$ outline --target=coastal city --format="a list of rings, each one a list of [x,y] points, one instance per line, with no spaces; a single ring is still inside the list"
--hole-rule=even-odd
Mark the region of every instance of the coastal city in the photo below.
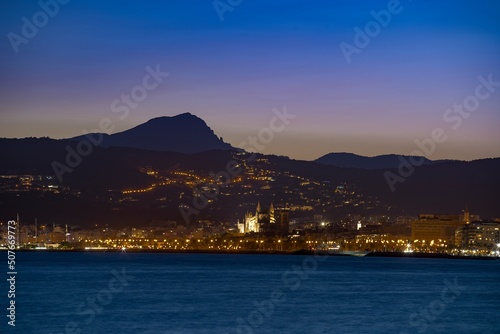
[[[21,249],[34,250],[47,249],[60,250],[177,251],[251,252],[292,253],[298,251],[321,251],[336,255],[353,255],[362,256],[372,252],[395,253],[431,253],[473,256],[498,257],[500,249],[500,219],[490,220],[480,220],[479,216],[471,215],[466,208],[461,214],[451,215],[421,214],[417,217],[396,217],[380,216],[362,217],[358,215],[349,215],[337,222],[324,221],[318,214],[312,219],[293,219],[288,208],[274,207],[272,203],[265,209],[259,202],[254,213],[249,213],[239,222],[223,222],[199,221],[191,226],[186,226],[173,221],[156,220],[141,228],[112,228],[104,224],[88,229],[74,229],[64,226],[34,222],[24,222],[17,217],[18,226],[17,247]],[[7,224],[1,223],[0,247],[7,247]]]
[[[151,219],[133,224],[103,219],[85,224],[78,224],[71,220],[25,219],[22,212],[18,212],[17,247],[24,249],[89,250],[135,250],[255,252],[290,252],[318,250],[334,254],[363,255],[372,252],[397,253],[434,253],[470,256],[498,256],[500,244],[500,218],[483,220],[479,215],[471,214],[466,206],[461,212],[441,213],[402,214],[385,205],[378,198],[359,191],[355,183],[326,181],[276,169],[269,157],[259,156],[250,165],[247,152],[232,152],[231,158],[239,172],[227,180],[205,171],[170,168],[139,167],[140,173],[149,179],[146,187],[127,187],[89,192],[74,186],[60,184],[53,175],[0,175],[0,193],[9,196],[33,195],[36,201],[47,197],[90,201],[110,207],[113,213],[131,210],[170,210]],[[7,246],[7,221],[0,223],[0,247]],[[375,209],[382,211],[396,211],[388,214],[369,213]],[[168,218],[173,207],[178,216]]]
[[[3,267],[0,333],[185,334],[446,333],[499,333],[500,295],[500,145],[500,1],[253,1],[231,0],[195,1],[104,1],[35,0],[5,2],[0,12],[3,37],[0,87],[0,243]]]

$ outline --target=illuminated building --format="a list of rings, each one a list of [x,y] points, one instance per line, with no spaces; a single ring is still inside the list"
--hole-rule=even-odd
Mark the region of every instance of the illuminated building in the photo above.
[[[450,244],[454,244],[456,241],[455,234],[457,229],[468,223],[472,216],[471,217],[467,209],[465,210],[464,215],[445,215],[425,214],[421,214],[418,216],[418,220],[412,222],[412,240],[429,241],[445,240]]]
[[[238,220],[237,224],[238,232],[243,234],[244,232],[245,234],[245,223],[244,221],[240,223],[240,220]]]
[[[270,235],[288,235],[289,227],[289,210],[284,208],[275,209],[272,202],[268,210],[262,209],[260,202],[257,205],[255,214],[249,213],[245,214],[244,224],[237,223],[240,233],[251,233],[249,232],[260,233]]]
[[[456,239],[455,244],[463,249],[474,249],[478,248],[487,249],[493,249],[500,241],[500,223],[491,221],[476,221],[458,228],[455,235]]]

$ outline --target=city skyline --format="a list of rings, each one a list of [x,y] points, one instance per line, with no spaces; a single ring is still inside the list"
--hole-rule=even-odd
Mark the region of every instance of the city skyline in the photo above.
[[[311,160],[331,152],[349,152],[366,156],[393,154],[409,155],[417,148],[415,141],[431,137],[433,129],[442,128],[447,138],[429,158],[470,160],[500,156],[498,127],[500,94],[495,89],[500,77],[500,25],[496,19],[500,7],[494,0],[479,3],[448,3],[376,1],[353,5],[347,2],[333,4],[311,3],[290,5],[280,1],[262,4],[244,2],[229,9],[216,8],[211,1],[201,5],[195,2],[165,4],[157,2],[138,5],[128,2],[106,7],[91,1],[86,3],[70,2],[58,5],[57,12],[37,28],[37,33],[24,43],[13,44],[12,33],[21,36],[25,18],[32,23],[35,14],[43,10],[37,2],[6,4],[2,14],[1,32],[7,37],[0,46],[2,56],[1,71],[0,133],[2,137],[48,136],[52,138],[70,138],[97,127],[101,119],[109,117],[117,128],[112,133],[121,132],[159,116],[171,116],[188,112],[200,117],[224,140],[236,147],[248,136],[267,126],[275,109],[285,108],[297,118],[266,147],[263,153],[285,155],[298,159]],[[123,120],[113,111],[113,102],[143,83],[148,67],[168,73]],[[491,82],[493,91],[459,122],[449,118],[460,114],[446,114],[455,104],[474,103],[468,97],[475,96],[480,80]],[[370,22],[380,22],[365,46],[357,33],[377,26]],[[346,53],[346,44],[356,48],[356,52]]]
[[[3,317],[0,332],[39,333],[175,333],[381,333],[437,332],[461,334],[498,332],[500,241],[500,20],[499,0],[364,0],[360,1],[248,0],[25,0],[3,2],[0,12],[0,192],[0,250],[4,257]]]

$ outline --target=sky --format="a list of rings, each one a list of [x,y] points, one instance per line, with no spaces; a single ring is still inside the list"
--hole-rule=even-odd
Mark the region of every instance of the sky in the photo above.
[[[0,130],[0,137],[35,137],[69,138],[97,128],[101,119],[110,118],[114,126],[112,133],[123,131],[159,116],[171,116],[187,112],[200,116],[224,140],[235,146],[269,126],[275,108],[297,116],[263,148],[263,152],[311,160],[330,152],[349,152],[369,156],[392,153],[409,155],[419,148],[414,141],[434,141],[434,150],[426,156],[431,159],[476,159],[500,156],[500,84],[500,46],[500,2],[495,0],[447,1],[416,0],[366,1],[277,0],[255,1],[246,0],[98,1],[56,0],[29,1],[3,1],[0,7]],[[124,94],[138,93],[148,72],[147,67],[169,73],[156,87],[146,91],[126,117],[120,118],[111,105]],[[460,113],[446,110],[467,102],[470,110]],[[447,139],[436,141],[431,139],[434,129],[441,129]],[[482,99],[476,97],[480,78],[494,83],[479,89]],[[36,33],[29,29],[35,23]],[[42,7],[52,15],[44,14]]]

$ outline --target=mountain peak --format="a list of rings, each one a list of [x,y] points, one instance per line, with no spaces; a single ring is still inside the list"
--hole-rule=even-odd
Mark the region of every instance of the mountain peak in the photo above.
[[[146,122],[163,121],[168,120],[172,120],[191,119],[197,119],[202,120],[199,117],[189,112],[185,112],[177,115],[169,116],[160,116],[153,118]]]
[[[133,128],[115,134],[104,136],[103,142],[101,146],[108,147],[112,146],[119,147],[129,147],[149,150],[178,152],[192,154],[212,150],[232,150],[232,146],[222,141],[206,123],[200,118],[190,113],[185,113],[173,116],[163,116],[154,118]],[[79,140],[81,136],[72,139]]]

